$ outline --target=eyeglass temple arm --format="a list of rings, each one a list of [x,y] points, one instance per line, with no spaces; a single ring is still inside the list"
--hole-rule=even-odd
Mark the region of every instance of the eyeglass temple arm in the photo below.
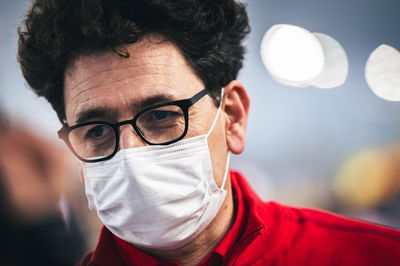
[[[196,94],[191,98],[190,99],[190,105],[193,105],[194,104],[199,100],[205,95],[209,93],[210,91],[209,92],[208,88],[206,88]]]

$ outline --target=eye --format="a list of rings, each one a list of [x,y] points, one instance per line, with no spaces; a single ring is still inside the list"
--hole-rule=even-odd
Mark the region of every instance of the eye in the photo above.
[[[89,130],[86,135],[89,139],[97,139],[109,136],[111,133],[112,135],[112,130],[110,127],[103,125],[97,125]]]
[[[180,107],[172,105],[170,106],[166,106],[155,109],[152,109],[140,115],[140,116],[137,120],[137,126],[145,133],[149,133],[145,131],[154,130],[158,130],[162,128],[173,127],[184,124],[184,116],[183,112]]]
[[[177,115],[175,112],[170,111],[166,111],[156,110],[158,111],[153,111],[151,118],[151,120],[158,121],[166,120],[167,119],[172,118]]]

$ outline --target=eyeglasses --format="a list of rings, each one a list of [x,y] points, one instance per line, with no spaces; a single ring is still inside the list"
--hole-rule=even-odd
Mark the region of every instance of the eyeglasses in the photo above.
[[[79,124],[70,127],[65,126],[58,131],[59,138],[63,140],[72,151],[76,157],[85,162],[96,162],[106,160],[111,158],[118,152],[120,134],[119,127],[126,124],[130,124],[133,128],[138,136],[146,143],[150,145],[166,145],[174,143],[184,138],[187,133],[189,124],[188,109],[204,96],[209,93],[209,89],[205,88],[190,98],[156,105],[148,107],[137,113],[133,119],[114,123],[103,121],[92,121]]]

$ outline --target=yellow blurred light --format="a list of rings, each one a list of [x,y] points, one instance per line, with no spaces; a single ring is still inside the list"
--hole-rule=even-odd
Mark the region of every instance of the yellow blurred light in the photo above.
[[[399,191],[399,183],[397,161],[392,152],[385,150],[371,150],[359,153],[348,159],[339,170],[333,182],[333,190],[338,199],[348,207],[355,209],[366,209],[375,207],[384,202],[390,198]]]

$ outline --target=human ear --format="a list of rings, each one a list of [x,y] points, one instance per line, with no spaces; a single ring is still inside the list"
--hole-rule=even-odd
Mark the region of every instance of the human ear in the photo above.
[[[245,145],[246,130],[247,126],[248,114],[250,104],[250,100],[245,88],[240,82],[234,80],[224,87],[224,99],[222,107],[226,115],[226,120],[225,124],[226,128],[226,134],[227,144],[230,151],[235,154],[239,154],[243,152]]]

